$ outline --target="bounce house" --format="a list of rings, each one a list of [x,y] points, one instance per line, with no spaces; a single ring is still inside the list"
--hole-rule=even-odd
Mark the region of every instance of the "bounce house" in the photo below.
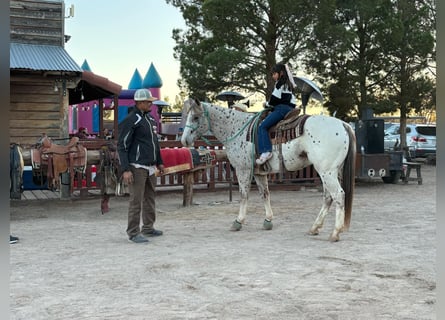
[[[133,98],[134,94],[137,89],[148,88],[154,97],[161,98],[161,94],[160,89],[163,85],[162,80],[152,62],[144,78],[142,78],[137,68],[136,68],[127,88],[122,90],[118,97],[118,124],[123,120],[135,105]],[[99,135],[99,100],[93,100],[69,106],[69,132],[72,134],[78,133],[79,128],[86,128],[91,135]],[[161,129],[160,119],[161,115],[159,107],[153,107],[150,113],[157,123],[159,133]],[[103,106],[104,110],[111,110],[115,108],[114,101],[111,97],[103,99]],[[91,69],[86,59],[81,66],[82,70],[91,72]]]

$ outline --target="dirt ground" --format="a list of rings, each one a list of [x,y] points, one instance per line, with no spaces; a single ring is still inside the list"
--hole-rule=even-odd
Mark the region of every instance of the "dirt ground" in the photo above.
[[[125,197],[111,198],[109,214],[101,215],[98,198],[85,200],[11,201],[11,232],[20,237],[19,243],[10,246],[11,275],[10,279],[11,319],[43,320],[78,319],[279,319],[344,320],[348,319],[409,320],[435,319],[436,289],[436,195],[435,166],[424,165],[422,169],[424,184],[385,184],[380,180],[357,183],[351,227],[348,232],[341,234],[341,242],[333,243],[327,241],[334,224],[332,208],[318,237],[306,234],[321,207],[321,192],[313,187],[298,191],[272,191],[272,204],[275,213],[274,230],[262,231],[264,209],[255,189],[250,196],[247,223],[240,232],[228,231],[238,212],[238,193],[230,203],[227,191],[212,193],[195,193],[193,207],[182,208],[182,193],[159,193],[157,202],[158,216],[156,227],[164,231],[164,236],[152,240],[147,244],[133,244],[128,241],[125,233],[127,201]]]

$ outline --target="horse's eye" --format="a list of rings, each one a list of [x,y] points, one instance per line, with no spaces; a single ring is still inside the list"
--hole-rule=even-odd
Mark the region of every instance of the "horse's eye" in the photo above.
[[[196,115],[193,119],[193,121],[198,121],[199,119],[198,115],[197,117]]]

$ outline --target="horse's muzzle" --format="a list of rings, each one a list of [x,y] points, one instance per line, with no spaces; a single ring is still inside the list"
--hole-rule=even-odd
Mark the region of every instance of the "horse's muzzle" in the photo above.
[[[181,138],[181,142],[184,147],[192,147],[193,145],[193,141],[190,141],[189,138],[188,140],[186,136],[182,136]]]

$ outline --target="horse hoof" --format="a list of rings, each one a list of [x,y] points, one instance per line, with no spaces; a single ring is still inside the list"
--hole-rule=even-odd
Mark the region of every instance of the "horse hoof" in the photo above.
[[[238,220],[235,220],[232,224],[231,229],[230,227],[230,231],[240,231],[242,227],[242,225],[239,221],[238,223]]]
[[[329,239],[330,242],[338,242],[340,239],[338,235],[334,236],[335,235],[331,235]]]
[[[319,234],[319,233],[318,229],[312,229],[308,231],[308,234],[314,236],[320,235]]]
[[[263,223],[263,228],[266,230],[271,230],[273,228],[273,224],[272,221],[270,221],[266,219],[265,219]]]

